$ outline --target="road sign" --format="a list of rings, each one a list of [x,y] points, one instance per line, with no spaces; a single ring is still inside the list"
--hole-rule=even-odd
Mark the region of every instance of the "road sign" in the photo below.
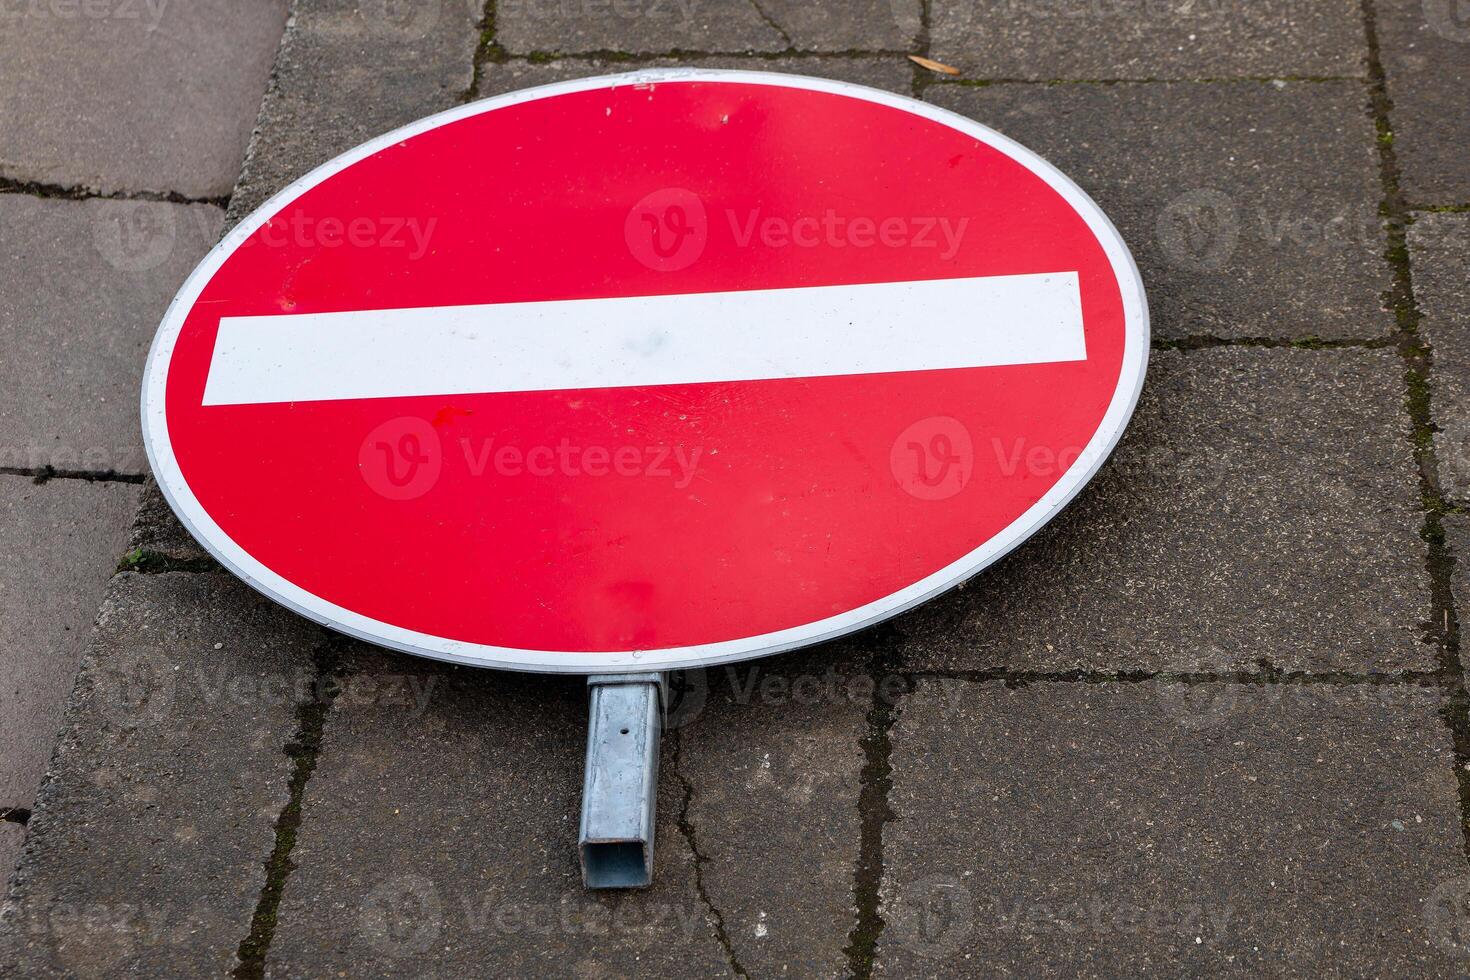
[[[392,649],[491,667],[584,673],[659,670],[747,658],[829,639],[896,614],[964,580],[1023,541],[1078,493],[1119,439],[1143,381],[1149,336],[1143,288],[1126,246],[1093,201],[1039,157],[982,125],[910,99],[838,82],[761,73],[677,70],[566,82],[459,107],[370,142],[296,181],[243,222],[199,265],[170,308],[150,353],[141,406],[150,459],[165,495],[194,535],[237,575],[297,612]]]

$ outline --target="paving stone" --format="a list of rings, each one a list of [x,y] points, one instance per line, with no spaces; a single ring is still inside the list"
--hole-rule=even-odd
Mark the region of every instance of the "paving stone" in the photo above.
[[[1382,309],[1382,292],[1392,284],[1377,207],[1382,196],[1374,131],[1359,83],[1235,83],[1214,84],[930,86],[925,98],[991,126],[1043,155],[1089,192],[1118,227],[1138,260],[1147,289],[1155,333],[1166,336],[1366,338],[1384,336],[1394,328],[1391,316]]]
[[[590,894],[582,888],[576,853],[587,699],[582,678],[549,678],[452,668],[404,656],[365,654],[356,661],[350,684],[375,692],[394,685],[401,697],[357,697],[349,686],[333,705],[318,766],[308,786],[299,835],[266,969],[269,977],[372,974],[376,976],[585,974],[722,975],[727,964],[696,889],[696,859],[677,825],[679,793],[667,766],[661,777],[655,884],[646,891]]]
[[[286,18],[286,0],[190,0],[186,3],[109,0],[53,2],[8,3],[0,36],[0,60],[6,84],[0,86],[0,176],[20,181],[89,188],[100,192],[133,191],[175,192],[193,198],[223,197],[235,181]]]
[[[1434,213],[1419,215],[1408,231],[1415,298],[1422,317],[1418,328],[1432,349],[1431,410],[1438,428],[1434,439],[1442,490],[1456,500],[1470,499],[1470,213]]]
[[[1113,458],[1065,512],[1012,555],[974,581],[896,620],[907,665],[914,669],[1115,670],[1252,670],[1263,660],[1283,669],[1376,671],[1435,670],[1435,651],[1419,634],[1432,611],[1418,490],[1400,364],[1392,350],[1311,350],[1232,347],[1183,352],[1155,351],[1138,411]],[[1012,459],[1021,450],[1046,467],[1066,447],[1002,446],[991,449]]]
[[[735,960],[751,970],[803,956],[836,967],[851,924],[851,862],[856,844],[855,788],[863,705],[832,695],[814,703],[776,704],[769,684],[737,700],[721,674],[682,697],[661,765],[655,881],[647,891],[587,893],[581,885],[576,846],[585,745],[586,695],[582,678],[545,678],[452,668],[404,657],[366,653],[355,660],[331,713],[318,766],[308,787],[301,828],[267,966],[268,976],[379,975],[725,975],[732,972],[718,932],[727,933]],[[354,695],[355,683],[369,691],[400,690],[398,699]]]
[[[485,65],[478,90],[483,97],[576,78],[622,73],[634,70],[691,66],[716,69],[738,69],[786,73],[837,79],[909,95],[913,84],[911,64],[899,58],[765,58],[715,57],[693,61],[677,59],[654,59],[633,65],[623,62],[600,59],[561,59],[551,62],[508,61]]]
[[[11,976],[222,976],[235,969],[238,946],[248,934],[275,839],[274,824],[288,798],[289,746],[298,733],[297,702],[321,695],[312,685],[312,649],[326,640],[326,632],[280,609],[228,575],[123,575],[115,578],[100,612],[95,637],[67,711],[68,722],[31,818],[26,853],[0,920],[0,974]]]
[[[1203,3],[1177,3],[1154,0],[933,0],[931,15],[932,57],[962,69],[968,77],[1015,79],[1161,79],[1364,74],[1367,53],[1361,10],[1354,0],[1213,0]]]
[[[1452,746],[1432,687],[1220,685],[1233,708],[1209,727],[1183,726],[1168,692],[1148,684],[982,684],[928,680],[903,702],[893,738],[892,820],[884,829],[883,932],[879,937],[876,976],[1176,976],[1235,972],[1251,976],[1459,975],[1464,971],[1463,900],[1470,885],[1463,849]]]
[[[1375,5],[1381,57],[1392,104],[1391,120],[1402,189],[1411,202],[1419,204],[1470,204],[1470,168],[1465,167],[1465,147],[1470,144],[1470,18],[1459,0],[1381,0]]]
[[[0,466],[140,474],[146,467],[138,418],[137,402],[144,361],[155,330],[179,285],[217,238],[222,212],[211,206],[123,200],[51,200],[20,194],[0,194],[0,261],[7,273],[0,277],[0,340],[7,354],[0,362]]]
[[[136,485],[55,479],[39,486],[26,477],[0,476],[0,552],[9,558],[0,568],[0,808],[30,807],[62,722],[62,704],[74,681],[96,610],[121,551],[129,518],[139,497]]]
[[[856,671],[866,663],[876,638],[868,635],[818,649],[748,664],[711,668],[703,674],[709,691],[705,711],[677,729],[678,770],[690,783],[686,817],[698,840],[706,894],[717,909],[737,960],[749,976],[843,976],[849,971],[844,950],[857,915],[852,890],[861,836],[859,801],[866,717],[873,698],[873,681]]]
[[[498,0],[495,15],[495,40],[509,53],[555,52],[567,54],[607,51],[630,53],[781,51],[792,46],[782,30],[763,13],[760,4],[744,0],[568,0]]]
[[[420,4],[403,4],[395,0],[299,0],[276,60],[270,89],[260,110],[258,127],[230,206],[230,224],[239,220],[293,180],[356,145],[458,103],[470,87],[484,4],[467,0],[436,0]]]

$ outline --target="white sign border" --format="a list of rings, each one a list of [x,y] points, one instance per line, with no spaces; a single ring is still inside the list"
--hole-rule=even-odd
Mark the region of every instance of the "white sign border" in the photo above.
[[[467,665],[522,671],[575,674],[661,670],[714,665],[774,654],[828,641],[886,620],[961,584],[1017,547],[1056,515],[1089,482],[1117,444],[1135,408],[1146,373],[1150,337],[1147,303],[1137,265],[1117,229],[1087,194],[1043,158],[987,127],[957,114],[911,98],[847,82],[768,72],[673,68],[580,79],[518,91],[461,106],[425,118],[363,144],[318,167],[277,193],[231,230],[194,269],[169,306],[148,353],[141,395],[142,428],[149,461],[163,494],[186,528],[219,562],[252,587],[303,616],[360,639],[401,652]],[[165,395],[168,367],[186,317],[218,269],[250,235],[301,194],[361,160],[410,137],[465,118],[540,99],[593,89],[703,81],[785,87],[837,94],[899,109],[955,129],[1006,154],[1046,181],[1083,217],[1107,254],[1120,287],[1125,315],[1125,345],[1118,385],[1101,423],[1076,463],[1044,496],[1001,532],[955,562],[886,597],[832,617],[767,634],[700,645],[642,651],[569,652],[508,648],[451,640],[393,626],[330,603],[283,578],[242,549],[207,514],[183,478],[166,428]]]

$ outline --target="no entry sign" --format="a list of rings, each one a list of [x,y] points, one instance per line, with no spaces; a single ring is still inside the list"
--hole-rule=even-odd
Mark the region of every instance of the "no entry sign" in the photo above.
[[[965,579],[1024,540],[1080,490],[1122,434],[1144,377],[1148,332],[1144,290],[1126,247],[1094,202],[1039,157],[977,123],[902,97],[832,81],[748,72],[668,71],[568,82],[463,106],[368,143],[295,182],[240,225],[197,268],[166,315],[149,358],[141,408],[151,461],[165,495],[194,535],[238,576],[300,613],[390,648],[478,665],[577,673],[668,668],[740,659],[817,642],[884,619]]]

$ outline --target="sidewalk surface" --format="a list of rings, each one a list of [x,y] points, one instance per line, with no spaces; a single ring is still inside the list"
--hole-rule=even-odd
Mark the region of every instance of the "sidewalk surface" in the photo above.
[[[0,573],[0,858],[17,865],[0,920],[0,976],[912,976],[1239,974],[1456,975],[1470,971],[1470,735],[1459,618],[1470,602],[1470,120],[1470,18],[1456,0],[1037,0],[294,0],[42,0],[6,5],[0,31],[0,423],[0,542],[13,558]],[[580,680],[469,671],[378,651],[295,618],[220,570],[175,523],[146,474],[133,408],[143,354],[173,290],[220,233],[297,175],[376,134],[464,101],[561,79],[676,63],[837,77],[911,95],[985,122],[1048,157],[1099,201],[1134,250],[1150,293],[1155,347],[1140,409],[1115,457],[1065,515],[974,583],[875,629],[811,651],[686,677],[663,747],[656,882],[647,892],[587,894],[580,885],[575,846],[587,701]],[[956,66],[958,77],[917,68],[908,53]]]

